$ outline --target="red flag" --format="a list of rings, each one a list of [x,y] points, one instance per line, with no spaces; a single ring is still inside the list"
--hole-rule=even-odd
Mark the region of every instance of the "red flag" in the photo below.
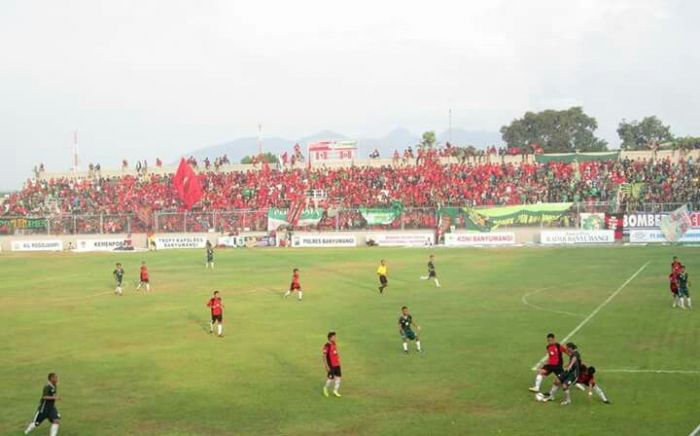
[[[202,198],[203,194],[199,179],[197,175],[187,162],[182,157],[177,171],[173,179],[173,185],[177,191],[179,199],[182,201],[187,210],[191,210],[192,206]]]

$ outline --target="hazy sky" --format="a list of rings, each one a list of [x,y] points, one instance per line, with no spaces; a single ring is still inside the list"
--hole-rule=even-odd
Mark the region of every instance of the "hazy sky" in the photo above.
[[[256,136],[258,123],[263,123],[265,134],[295,138],[326,128],[357,136],[380,135],[397,126],[406,127],[415,132],[446,129],[448,107],[453,108],[453,125],[468,129],[495,130],[526,111],[580,105],[599,120],[599,133],[616,147],[615,127],[621,118],[633,119],[654,113],[671,125],[675,134],[700,134],[700,25],[700,1],[619,0],[517,1],[306,1],[62,1],[0,0],[0,189],[18,188],[34,164],[43,160],[49,169],[68,169],[73,130],[78,128],[82,162],[97,161],[113,166],[123,157],[174,160],[182,153],[242,136]]]

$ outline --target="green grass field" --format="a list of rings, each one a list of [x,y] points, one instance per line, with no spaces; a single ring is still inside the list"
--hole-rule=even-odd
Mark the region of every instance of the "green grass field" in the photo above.
[[[219,435],[223,434],[302,435],[317,434],[506,435],[563,433],[569,435],[688,435],[700,422],[700,299],[696,311],[673,311],[666,278],[672,254],[678,254],[688,267],[692,282],[700,267],[700,249],[669,247],[620,247],[612,248],[537,248],[478,250],[434,249],[442,289],[420,280],[429,252],[423,249],[217,250],[215,271],[204,271],[204,251],[107,254],[0,254],[0,434],[21,434],[34,412],[48,371],[60,374],[61,435]],[[585,361],[598,367],[598,381],[614,404],[607,406],[575,389],[572,406],[537,403],[527,389],[533,382],[532,366],[544,355],[545,335],[552,330],[562,339],[647,262],[647,266],[573,336]],[[321,396],[324,375],[320,353],[327,331],[336,329],[343,368],[342,399]],[[421,329],[424,353],[403,355],[396,325],[400,306],[408,305]],[[221,290],[225,306],[225,339],[209,336],[206,302],[213,289]],[[135,295],[134,284],[142,258],[149,263],[153,288],[150,296]],[[304,302],[282,298],[294,267],[301,268]],[[112,295],[111,270],[118,259],[125,264],[127,286],[123,298]],[[377,292],[375,270],[380,257],[388,260],[391,286],[382,297]],[[623,372],[627,370],[667,370],[687,373]],[[47,434],[46,422],[34,434]]]

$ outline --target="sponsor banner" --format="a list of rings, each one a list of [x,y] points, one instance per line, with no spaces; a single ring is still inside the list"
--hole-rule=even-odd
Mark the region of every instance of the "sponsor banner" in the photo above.
[[[542,231],[540,234],[540,243],[544,245],[561,245],[596,244],[600,244],[613,243],[615,240],[614,230],[594,230],[590,231],[582,230],[562,230],[560,231]]]
[[[123,250],[128,245],[124,239],[78,239],[76,246],[76,251],[106,251]]]
[[[13,240],[11,243],[11,247],[12,251],[63,251],[63,244],[61,240]]]
[[[582,230],[600,230],[605,229],[605,213],[580,213],[580,226]]]
[[[207,239],[205,236],[156,236],[155,238],[156,249],[167,249],[190,248],[205,248]]]
[[[629,234],[630,230],[635,229],[658,229],[661,227],[662,219],[670,214],[669,212],[657,213],[652,213],[638,212],[640,213],[625,214],[623,218],[624,220],[624,230],[625,234]],[[688,216],[690,220],[690,227],[694,228],[696,227],[700,227],[700,212],[689,212]]]
[[[669,242],[661,230],[645,229],[636,229],[630,231],[629,243],[667,243]],[[681,238],[675,241],[681,243],[700,243],[700,229],[690,229]]]
[[[427,233],[415,233],[411,234],[395,233],[389,233],[387,234],[368,234],[366,239],[373,241],[377,246],[410,247],[421,247],[434,245],[434,235]]]
[[[479,233],[475,232],[473,233],[451,233],[445,234],[445,245],[455,247],[482,246],[492,246],[515,245],[515,234],[512,232],[501,232]]]
[[[357,244],[355,235],[333,234],[309,234],[305,235],[292,235],[292,247],[355,247]]]
[[[646,228],[659,228],[661,224],[661,218],[668,213],[650,213],[640,212],[638,213],[626,214],[623,216],[624,226],[625,229]]]
[[[242,236],[225,236],[217,238],[217,246],[230,247],[245,247],[245,238]]]

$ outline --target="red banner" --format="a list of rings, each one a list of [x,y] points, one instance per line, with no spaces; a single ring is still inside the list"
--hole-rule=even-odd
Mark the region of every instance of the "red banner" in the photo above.
[[[614,230],[615,240],[622,240],[623,236],[624,224],[624,214],[611,214],[605,213],[605,228],[610,230]]]

